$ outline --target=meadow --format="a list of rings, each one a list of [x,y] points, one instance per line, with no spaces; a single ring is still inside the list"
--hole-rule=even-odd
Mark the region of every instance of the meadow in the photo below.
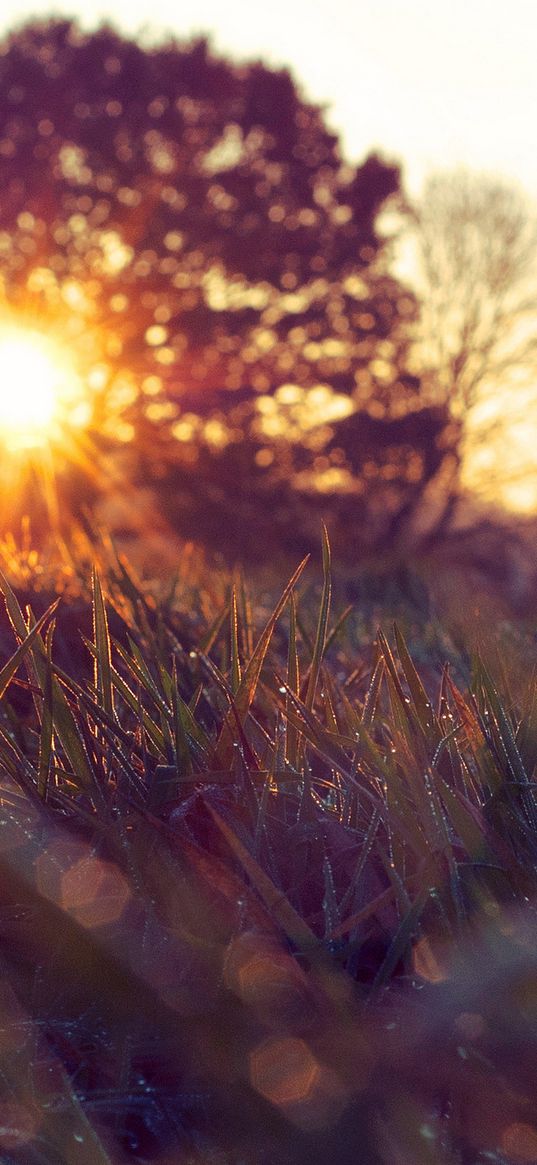
[[[287,68],[222,57],[206,38],[131,38],[107,23],[91,31],[60,17],[27,20],[0,43],[0,935],[0,1165],[537,1165],[536,752],[535,523],[528,438],[535,379],[534,217],[524,195],[501,180],[457,172],[433,179],[416,203],[404,191],[401,166],[379,148],[351,163],[322,106],[313,104]],[[415,281],[398,270],[408,241],[416,262]]]
[[[2,551],[0,754],[2,801],[0,844],[2,1162],[29,1165],[121,1165],[129,1161],[176,1165],[241,1165],[345,1162],[367,1165],[470,1165],[537,1161],[535,1093],[537,990],[536,945],[535,644],[529,623],[485,620],[480,644],[423,604],[423,592],[395,596],[399,625],[391,625],[386,597],[372,594],[350,607],[333,596],[329,542],[324,534],[321,569],[305,560],[280,587],[254,589],[241,572],[212,571],[185,548],[174,579],[150,587],[109,544],[61,567],[7,540]]]

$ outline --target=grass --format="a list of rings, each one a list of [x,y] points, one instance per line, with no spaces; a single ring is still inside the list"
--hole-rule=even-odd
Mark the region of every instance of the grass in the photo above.
[[[200,579],[189,567],[157,601],[122,560],[109,555],[78,593],[72,577],[60,604],[37,560],[6,553],[0,584],[6,615],[0,630],[0,928],[2,932],[0,1008],[0,1147],[3,1162],[114,1165],[130,1161],[183,1165],[318,1162],[441,1165],[537,1161],[535,1070],[537,1063],[537,808],[534,777],[537,731],[533,643],[520,628],[505,628],[475,656],[430,618],[368,633],[360,610],[332,610],[330,547],[324,535],[322,580],[313,587],[302,562],[273,604],[252,595],[243,577]],[[436,664],[443,646],[451,666]]]

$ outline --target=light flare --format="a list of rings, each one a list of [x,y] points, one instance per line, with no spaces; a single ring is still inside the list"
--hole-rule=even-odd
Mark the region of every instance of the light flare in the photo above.
[[[78,427],[86,423],[89,413],[89,401],[84,399],[83,385],[69,351],[52,338],[24,326],[8,325],[0,330],[0,438],[10,451],[25,450],[42,447],[57,435],[64,421]]]

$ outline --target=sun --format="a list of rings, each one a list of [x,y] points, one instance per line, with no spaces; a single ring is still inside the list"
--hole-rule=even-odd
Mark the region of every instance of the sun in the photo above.
[[[84,422],[83,394],[81,381],[68,349],[46,335],[22,326],[11,324],[0,329],[0,440],[11,451],[36,449],[50,442],[65,422],[78,425]]]

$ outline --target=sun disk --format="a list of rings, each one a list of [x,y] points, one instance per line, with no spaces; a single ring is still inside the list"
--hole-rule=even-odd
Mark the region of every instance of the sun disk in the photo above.
[[[67,352],[46,337],[28,329],[12,326],[0,332],[0,434],[9,449],[27,449],[45,444],[53,434],[55,424],[80,392],[77,374]]]

